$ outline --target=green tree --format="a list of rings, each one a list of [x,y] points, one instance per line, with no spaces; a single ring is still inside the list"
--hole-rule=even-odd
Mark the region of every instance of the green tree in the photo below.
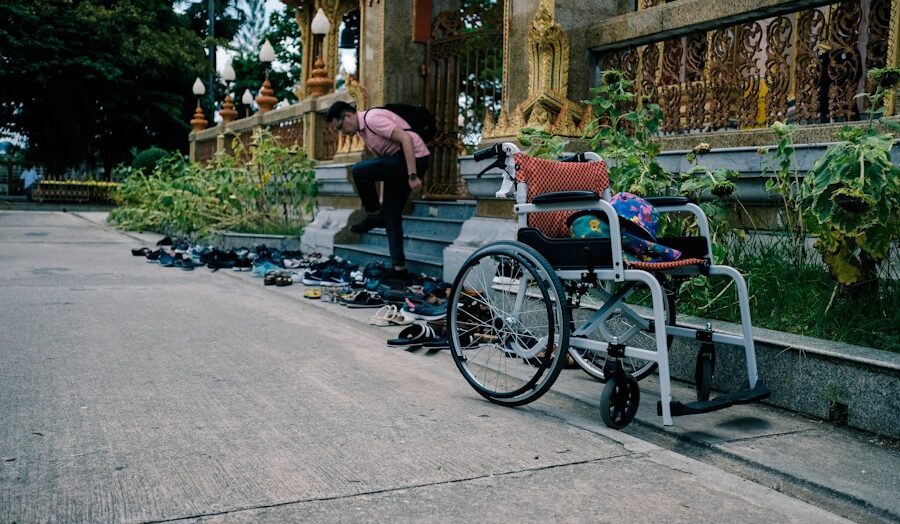
[[[236,74],[236,80],[232,87],[240,117],[244,116],[246,108],[243,104],[238,104],[243,93],[248,89],[256,96],[265,78],[265,68],[259,59],[259,49],[262,42],[268,39],[274,48],[276,55],[276,61],[269,73],[270,83],[278,100],[297,101],[293,89],[301,81],[301,59],[300,34],[293,12],[294,8],[287,6],[282,9],[271,13],[265,30],[257,34],[253,28],[243,27],[232,46],[236,54],[232,59],[232,65]],[[249,2],[244,6],[249,9],[253,7],[253,3]],[[261,27],[257,23],[254,28]]]
[[[195,77],[202,76],[206,66],[203,41],[191,28],[189,18],[173,10],[174,0],[21,0],[14,3],[0,3],[0,19],[5,20],[0,29],[0,119],[6,123],[3,132],[27,136],[31,156],[48,166],[51,173],[60,174],[68,167],[101,162],[109,172],[114,164],[131,159],[130,151],[156,144],[169,150],[186,149],[189,126],[187,121],[195,103],[191,95],[191,85]]]

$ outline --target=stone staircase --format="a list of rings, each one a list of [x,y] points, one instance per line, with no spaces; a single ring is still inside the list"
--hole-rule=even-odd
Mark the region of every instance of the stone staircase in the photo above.
[[[475,201],[428,201],[418,200],[413,202],[411,214],[404,214],[404,249],[409,271],[442,278],[444,261],[443,254],[444,248],[453,243],[459,234],[463,223],[474,215],[476,206]],[[382,228],[377,228],[360,236],[362,242],[351,244],[334,244],[334,254],[347,259],[362,266],[372,261],[380,261],[389,267],[390,259],[386,231]]]

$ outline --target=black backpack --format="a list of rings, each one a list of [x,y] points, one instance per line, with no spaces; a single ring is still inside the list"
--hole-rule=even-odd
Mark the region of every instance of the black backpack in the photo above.
[[[375,109],[385,109],[399,116],[411,126],[407,131],[412,131],[419,135],[425,143],[432,141],[436,134],[436,121],[434,115],[427,109],[424,106],[401,103],[390,103],[382,107],[372,108]]]

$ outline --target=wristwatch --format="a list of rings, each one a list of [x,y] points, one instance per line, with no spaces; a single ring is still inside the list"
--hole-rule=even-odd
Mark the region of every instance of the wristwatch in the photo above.
[[[409,173],[408,177],[410,180],[414,180],[414,179],[418,178],[416,173],[414,172],[410,173]]]

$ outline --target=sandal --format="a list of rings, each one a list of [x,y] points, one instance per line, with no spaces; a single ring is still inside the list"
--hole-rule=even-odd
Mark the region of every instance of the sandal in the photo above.
[[[322,289],[317,287],[306,289],[303,293],[303,298],[314,299],[320,299],[322,295]]]
[[[394,315],[388,319],[391,324],[401,326],[412,324],[415,320],[414,318],[404,315],[402,310],[397,309]]]
[[[276,285],[276,280],[278,276],[278,271],[271,270],[265,274],[263,283],[268,286],[269,285]]]
[[[370,319],[370,324],[373,325],[383,327],[391,325],[390,319],[397,314],[397,309],[395,305],[383,305]]]
[[[276,274],[275,281],[275,285],[280,287],[293,285],[293,280],[290,275],[282,272]]]
[[[394,347],[405,347],[409,348],[414,346],[417,347],[426,342],[433,341],[437,339],[433,329],[429,326],[421,324],[413,324],[403,329],[399,334],[398,338],[386,340],[388,345]]]
[[[384,306],[384,301],[380,295],[376,293],[372,293],[365,291],[359,291],[352,300],[343,300],[340,302],[350,308],[372,308]]]

